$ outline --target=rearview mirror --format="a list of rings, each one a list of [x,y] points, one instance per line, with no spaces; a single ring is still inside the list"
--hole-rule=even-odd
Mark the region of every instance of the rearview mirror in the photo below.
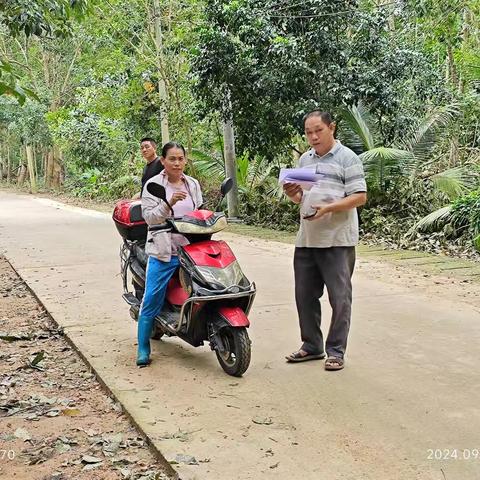
[[[159,198],[164,201],[166,201],[166,192],[165,188],[161,185],[156,183],[149,183],[148,185],[147,183],[147,188],[148,192],[154,196]]]
[[[233,186],[233,181],[231,177],[227,178],[222,182],[220,189],[220,191],[223,197],[227,195],[227,193],[231,190]]]

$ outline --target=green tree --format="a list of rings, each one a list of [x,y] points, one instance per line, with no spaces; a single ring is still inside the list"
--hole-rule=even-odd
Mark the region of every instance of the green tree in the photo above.
[[[429,72],[421,55],[387,33],[388,16],[385,9],[360,8],[356,1],[342,0],[327,2],[317,0],[280,4],[275,0],[240,0],[233,2],[221,0],[208,0],[206,4],[205,23],[200,29],[200,42],[193,61],[193,69],[198,81],[197,91],[207,110],[215,109],[228,116],[229,105],[226,100],[230,98],[240,147],[271,157],[288,144],[304,112],[317,107],[334,111],[342,106],[355,104],[361,99],[368,102],[377,118],[396,115],[401,101],[397,94],[398,86],[412,77],[418,85],[423,81],[423,90],[428,91],[427,80],[417,72]]]
[[[0,5],[0,31],[7,32],[11,38],[20,36],[55,37],[60,38],[68,35],[71,31],[71,20],[80,18],[87,10],[89,0],[42,0],[33,2],[28,0],[1,0]],[[6,94],[14,96],[22,105],[27,96],[36,98],[35,94],[31,89],[19,85],[21,76],[17,68],[23,64],[7,60],[4,55],[0,54],[0,95]]]

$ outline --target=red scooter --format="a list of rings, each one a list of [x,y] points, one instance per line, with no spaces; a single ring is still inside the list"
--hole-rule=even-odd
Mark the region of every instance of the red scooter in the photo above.
[[[152,338],[159,339],[163,336],[177,336],[195,347],[202,345],[208,341],[224,371],[230,375],[241,376],[249,366],[251,354],[251,343],[247,330],[250,324],[247,316],[252,305],[256,292],[255,283],[250,283],[242,271],[234,254],[226,242],[210,240],[212,235],[224,229],[228,225],[224,213],[201,210],[192,211],[181,218],[168,218],[164,224],[147,227],[141,215],[141,201],[122,200],[116,204],[113,216],[117,228],[124,240],[121,250],[121,270],[124,288],[123,298],[129,304],[132,318],[137,320],[145,286],[145,271],[148,258],[144,251],[147,229],[184,234],[191,243],[178,249],[180,266],[169,283],[163,308],[155,320]],[[164,187],[150,182],[147,186],[148,191],[168,204]],[[233,186],[230,178],[222,183],[221,192],[223,197]],[[134,292],[130,291],[130,278]]]

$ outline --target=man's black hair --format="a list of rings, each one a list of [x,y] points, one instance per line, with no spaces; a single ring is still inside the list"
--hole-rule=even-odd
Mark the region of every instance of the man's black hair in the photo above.
[[[156,142],[153,138],[149,137],[145,137],[140,140],[140,144],[141,144],[146,141],[150,142],[155,148],[157,144]]]
[[[303,124],[305,125],[306,120],[309,118],[316,116],[320,117],[323,122],[327,125],[329,125],[334,121],[333,116],[329,112],[318,110],[314,110],[304,115],[303,120]]]

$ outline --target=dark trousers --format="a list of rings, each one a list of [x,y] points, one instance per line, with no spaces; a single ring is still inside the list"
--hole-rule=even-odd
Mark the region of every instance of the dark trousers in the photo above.
[[[325,345],[327,355],[332,356],[343,357],[346,349],[351,316],[352,290],[351,279],[355,263],[355,247],[307,248],[296,247],[294,258],[295,286],[296,302],[303,344],[302,349],[309,353],[315,354],[324,353],[324,343],[321,328],[321,312],[320,299],[326,286],[332,311],[332,319]]]

